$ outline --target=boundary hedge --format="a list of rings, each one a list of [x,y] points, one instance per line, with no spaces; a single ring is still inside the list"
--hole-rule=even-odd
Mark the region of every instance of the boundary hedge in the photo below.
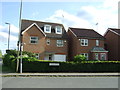
[[[35,72],[33,73],[37,72],[35,73],[42,72],[94,72],[92,73],[99,72],[120,72],[120,61],[84,61],[80,63],[70,62],[60,62],[50,61],[36,60],[32,61],[32,60],[23,59],[23,72]],[[15,69],[16,64],[16,60],[14,59],[12,62],[12,68]],[[49,63],[58,63],[61,65],[57,66],[49,66]]]

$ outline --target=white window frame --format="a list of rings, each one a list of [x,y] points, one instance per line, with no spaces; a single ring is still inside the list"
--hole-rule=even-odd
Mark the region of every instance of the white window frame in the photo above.
[[[35,57],[38,59],[40,59],[40,54],[39,53],[35,53]]]
[[[57,40],[56,43],[57,47],[63,47],[64,45],[64,41],[62,40]]]
[[[88,46],[88,39],[80,39],[81,46]]]
[[[56,32],[56,34],[62,34],[62,27],[60,26],[56,26],[55,30]],[[60,32],[57,31],[60,30]],[[58,30],[58,28],[59,28],[59,29]]]
[[[106,60],[106,53],[101,53],[100,55],[100,59],[103,60],[102,58],[102,55],[105,55],[105,59],[104,60]]]
[[[30,43],[33,44],[37,44],[38,42],[38,37],[36,36],[30,36]],[[32,41],[35,41],[35,43],[32,43]],[[32,38],[36,38],[37,39],[32,39]]]
[[[96,40],[96,46],[99,46],[99,40]]]
[[[44,32],[47,33],[51,33],[51,25],[44,25]],[[46,27],[49,27],[49,31],[45,30],[48,28]]]
[[[97,53],[95,53],[95,60],[99,60],[99,54]]]
[[[85,56],[88,61],[89,56],[88,53],[82,53],[79,55],[81,55]]]
[[[46,41],[47,45],[50,45],[50,39],[47,39]]]

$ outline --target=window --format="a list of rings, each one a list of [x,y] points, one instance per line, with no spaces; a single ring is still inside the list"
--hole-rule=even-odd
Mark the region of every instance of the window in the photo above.
[[[51,33],[51,26],[49,25],[45,25],[44,28],[44,32],[49,33]]]
[[[97,53],[95,53],[95,60],[99,60],[99,54]]]
[[[38,37],[32,36],[30,38],[30,43],[33,44],[37,44],[38,42]]]
[[[52,54],[49,55],[49,60],[52,60]]]
[[[57,47],[63,47],[63,40],[57,40]]]
[[[99,46],[99,40],[96,40],[96,46]]]
[[[88,39],[81,39],[81,46],[88,46]]]
[[[39,58],[39,54],[37,53],[36,52],[35,56],[38,60]]]
[[[101,60],[106,60],[106,54],[105,53],[101,53]]]
[[[60,26],[56,26],[56,33],[58,34],[62,34],[62,27]]]
[[[81,55],[85,56],[88,61],[88,53],[81,53]]]
[[[50,39],[47,39],[46,41],[47,45],[50,45]]]

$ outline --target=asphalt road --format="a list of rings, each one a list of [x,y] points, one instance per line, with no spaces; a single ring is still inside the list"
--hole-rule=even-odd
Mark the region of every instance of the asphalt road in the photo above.
[[[3,77],[2,80],[2,88],[118,88],[118,77]]]

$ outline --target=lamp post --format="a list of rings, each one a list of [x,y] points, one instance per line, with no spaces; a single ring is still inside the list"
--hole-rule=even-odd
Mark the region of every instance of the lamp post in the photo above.
[[[8,22],[4,23],[9,25],[9,29],[8,40],[8,49],[9,51],[9,47],[10,39],[10,23],[6,23]]]

